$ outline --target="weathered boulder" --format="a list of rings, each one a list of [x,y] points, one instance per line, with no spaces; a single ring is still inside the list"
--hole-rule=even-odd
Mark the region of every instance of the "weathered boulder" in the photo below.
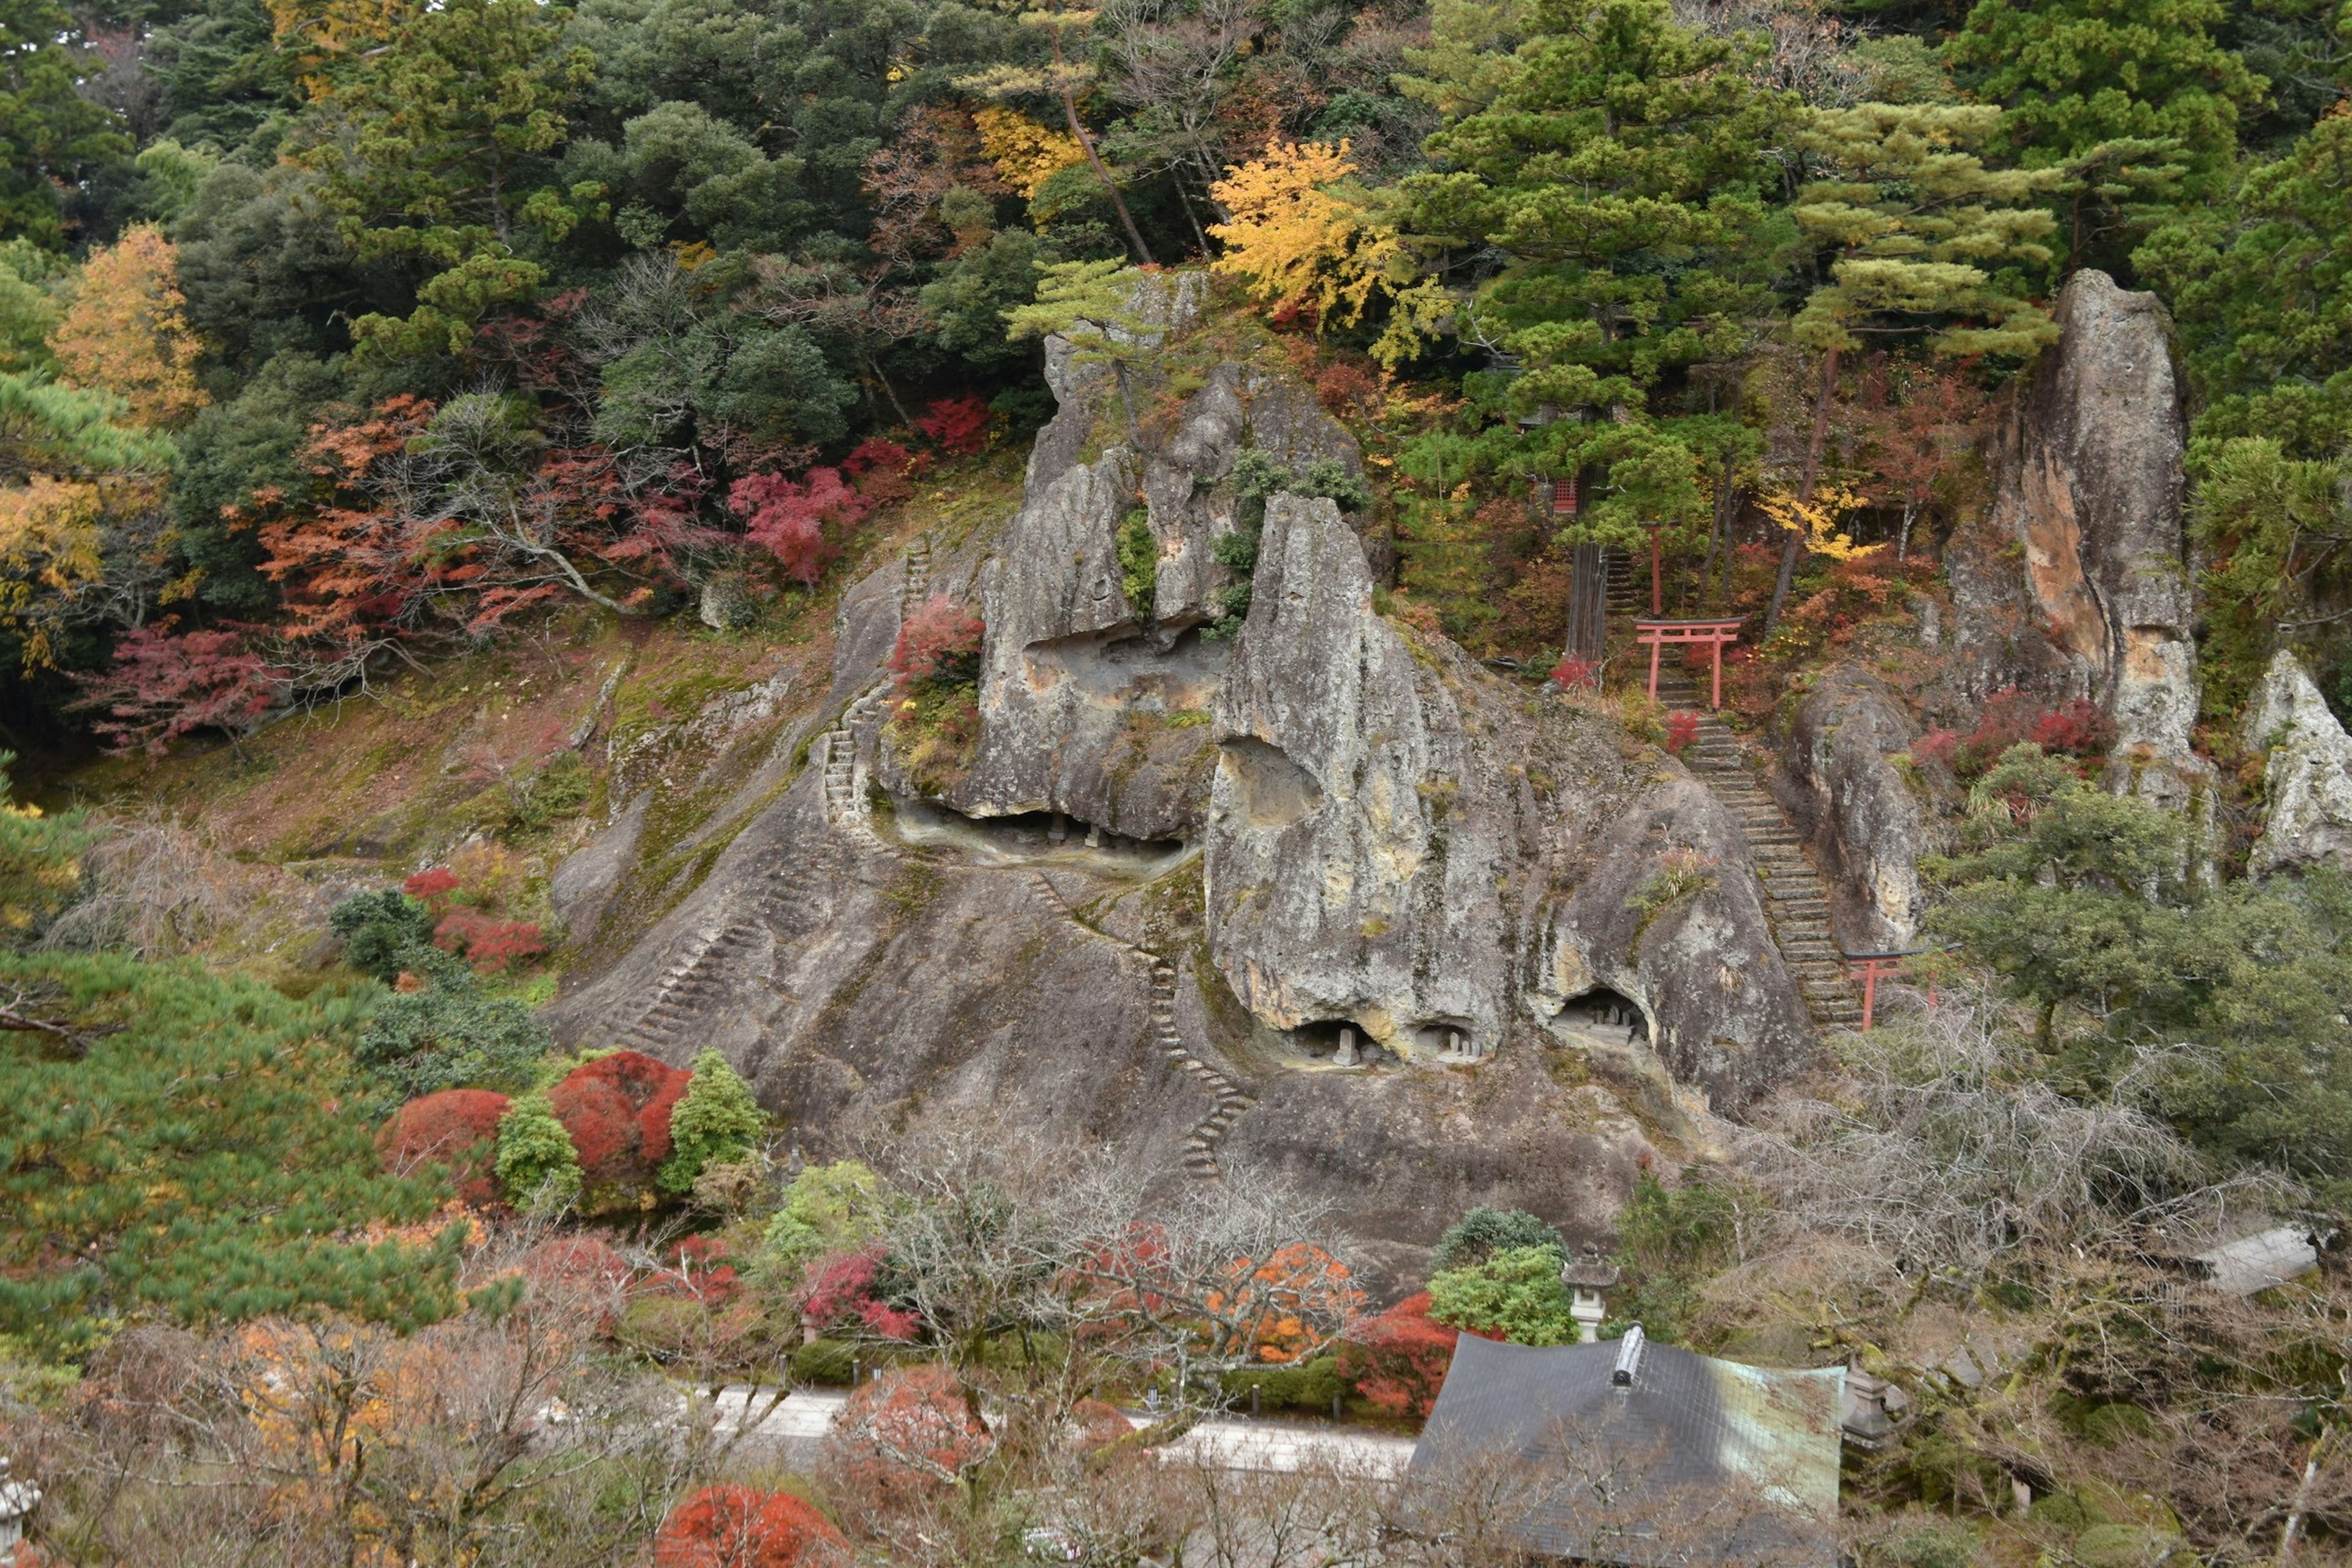
[[[1191,838],[1198,833],[1211,753],[1200,728],[1230,647],[1201,635],[1230,575],[1212,557],[1213,540],[1235,527],[1236,497],[1227,480],[1241,452],[1255,447],[1277,466],[1297,471],[1324,459],[1360,472],[1356,444],[1293,379],[1231,362],[1214,364],[1169,419],[1155,419],[1146,451],[1135,451],[1102,366],[1073,362],[1067,342],[1049,344],[1049,377],[1062,406],[1033,452],[1025,500],[982,577],[984,632],[978,749],[949,801],[966,815],[997,816],[1053,810],[1134,839]],[[1148,528],[1154,565],[1142,604],[1130,600],[1119,535],[1133,517]],[[1157,315],[1182,324],[1191,311],[1181,285],[1155,293]],[[1115,437],[1094,461],[1082,460],[1089,436]],[[1159,379],[1138,376],[1139,398]]]
[[[1933,819],[1917,764],[1904,765],[1919,731],[1901,702],[1879,679],[1854,666],[1840,666],[1824,674],[1797,706],[1781,743],[1781,796],[1831,887],[1832,929],[1846,952],[1889,951],[1906,947],[1915,939],[1924,907],[1916,860],[1932,846]]]
[[[1982,527],[1958,535],[1946,561],[1954,597],[1959,695],[1969,703],[2012,686],[2054,703],[2082,697],[2096,702],[2117,724],[2114,785],[2184,807],[2193,805],[2210,780],[2210,768],[2191,752],[2190,735],[2199,703],[2183,519],[2185,425],[2168,317],[2155,294],[2120,290],[2105,272],[2077,271],[2057,300],[2060,342],[2042,356],[2004,429],[1995,458],[1996,495]]]
[[[1566,709],[1496,680],[1444,642],[1420,640],[1376,614],[1363,551],[1329,501],[1277,496],[1268,505],[1251,609],[1217,699],[1218,751],[1205,856],[1211,956],[1259,1021],[1280,1030],[1351,1026],[1405,1059],[1526,1049],[1579,998],[1603,989],[1641,1010],[1646,1037],[1679,1079],[1735,1108],[1788,1071],[1809,1052],[1811,1034],[1768,931],[1744,847],[1715,797],[1669,762],[1630,766],[1603,736],[1570,734]]]
[[[2283,649],[2275,656],[2253,698],[2244,723],[2243,742],[2249,751],[2267,751],[2263,831],[2249,855],[2249,873],[2258,877],[2326,863],[2352,871],[2352,742],[2294,655]]]

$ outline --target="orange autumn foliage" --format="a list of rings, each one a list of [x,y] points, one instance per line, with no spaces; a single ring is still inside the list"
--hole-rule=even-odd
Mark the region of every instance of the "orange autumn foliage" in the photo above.
[[[152,225],[131,227],[117,244],[94,253],[83,268],[78,296],[52,338],[52,348],[68,385],[108,392],[123,398],[135,423],[152,428],[167,427],[184,420],[206,402],[194,373],[201,344],[184,319],[185,299],[178,285],[177,251]]]

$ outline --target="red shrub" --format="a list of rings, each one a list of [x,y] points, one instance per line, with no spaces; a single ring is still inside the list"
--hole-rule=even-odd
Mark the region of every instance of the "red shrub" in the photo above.
[[[901,690],[920,680],[961,681],[977,678],[984,623],[946,595],[928,598],[904,619],[888,664]]]
[[[523,1272],[539,1281],[617,1289],[626,1284],[633,1271],[629,1263],[608,1241],[593,1235],[574,1235],[551,1237],[534,1246],[524,1257]]]
[[[877,1248],[859,1252],[838,1254],[825,1259],[815,1269],[803,1308],[803,1316],[824,1331],[845,1329],[894,1341],[913,1341],[919,1324],[914,1313],[891,1307],[876,1293],[882,1255]]]
[[[1598,685],[1599,663],[1566,655],[1550,672],[1551,680],[1564,690],[1589,684]]]
[[[840,546],[824,533],[826,524],[843,529],[863,518],[874,504],[845,483],[839,469],[821,467],[810,469],[804,480],[797,481],[780,474],[755,474],[735,481],[729,491],[729,509],[746,520],[746,539],[771,552],[796,582],[814,586]]]
[[[459,880],[454,872],[446,868],[433,868],[412,875],[404,881],[403,889],[407,895],[436,908],[452,895],[459,885]]]
[[[1667,719],[1664,746],[1669,752],[1677,756],[1697,738],[1700,722],[1697,714],[1686,711],[1676,711],[1670,714]]]
[[[692,1074],[635,1051],[620,1051],[577,1068],[550,1090],[550,1106],[572,1139],[585,1178],[593,1185],[638,1188],[650,1183],[655,1169],[669,1153],[669,1115]]]
[[[715,1307],[731,1300],[741,1289],[741,1282],[726,1243],[719,1238],[699,1235],[688,1237],[674,1249],[672,1266],[648,1278],[644,1288],[654,1293],[694,1300]]]
[[[854,1390],[836,1419],[840,1432],[867,1447],[887,1464],[936,1480],[952,1482],[968,1468],[986,1458],[994,1447],[994,1437],[971,1408],[962,1387],[949,1370],[931,1363],[897,1369]]]
[[[1444,1380],[1459,1335],[1457,1330],[1429,1319],[1430,1296],[1423,1291],[1357,1325],[1340,1348],[1340,1372],[1370,1403],[1391,1415],[1426,1419]]]
[[[497,1200],[494,1168],[498,1123],[509,1106],[508,1097],[485,1089],[454,1089],[422,1097],[403,1106],[378,1134],[379,1155],[387,1170],[408,1170],[428,1163],[448,1168],[465,1202],[482,1207]]]
[[[171,636],[167,622],[131,632],[116,647],[110,669],[73,678],[86,694],[70,706],[103,713],[91,726],[116,754],[140,750],[163,754],[171,741],[203,729],[217,729],[240,739],[257,728],[273,707],[282,689],[282,676],[257,654],[246,651],[238,630],[202,631]]]
[[[451,953],[468,958],[478,972],[488,973],[503,970],[514,963],[541,956],[547,950],[541,927],[534,922],[499,921],[473,909],[451,909],[437,924],[433,938],[435,945]]]
[[[988,405],[975,395],[933,401],[917,424],[919,429],[946,451],[954,455],[969,455],[983,450],[988,441],[992,415]]]
[[[2091,702],[2078,698],[2057,709],[2041,708],[2028,693],[2009,688],[1988,698],[1975,731],[1962,737],[1947,731],[1931,731],[1914,750],[1914,754],[1947,763],[1964,779],[1971,779],[1990,770],[2011,747],[2032,742],[2049,753],[2084,760],[2103,756],[2113,744],[2117,730],[2113,721]]]
[[[737,1485],[720,1485],[699,1490],[671,1511],[655,1538],[655,1568],[816,1568],[848,1563],[847,1541],[814,1506],[787,1493],[759,1491]]]
[[[920,470],[929,458],[919,459],[901,445],[878,437],[867,437],[847,454],[841,466],[859,495],[871,506],[884,506],[904,500],[911,493],[910,477]]]

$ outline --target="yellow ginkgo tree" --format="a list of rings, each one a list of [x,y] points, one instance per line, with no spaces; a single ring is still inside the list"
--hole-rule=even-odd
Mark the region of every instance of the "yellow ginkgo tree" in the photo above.
[[[1319,324],[1356,325],[1378,300],[1389,303],[1392,317],[1371,353],[1391,367],[1414,353],[1455,303],[1435,282],[1423,277],[1396,231],[1346,184],[1357,171],[1349,143],[1288,142],[1272,138],[1261,157],[1233,167],[1211,194],[1231,217],[1208,230],[1224,247],[1213,269],[1241,279],[1252,294],[1273,307],[1312,308]]]

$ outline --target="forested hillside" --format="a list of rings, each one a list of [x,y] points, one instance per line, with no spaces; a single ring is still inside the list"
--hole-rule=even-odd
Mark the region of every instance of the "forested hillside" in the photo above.
[[[0,1564],[1307,1564],[1502,1568],[1563,1508],[1593,1562],[2149,1568],[2352,1554],[2352,13],[2310,0],[160,0],[126,8],[0,3]],[[1465,1335],[1554,1348],[1601,1337],[1844,1381],[1824,1442],[1835,1508],[1649,1487],[1664,1448],[1555,1426],[1519,1459],[1396,1479]],[[1318,1434],[1271,1468],[1233,1456],[1277,1421]]]

